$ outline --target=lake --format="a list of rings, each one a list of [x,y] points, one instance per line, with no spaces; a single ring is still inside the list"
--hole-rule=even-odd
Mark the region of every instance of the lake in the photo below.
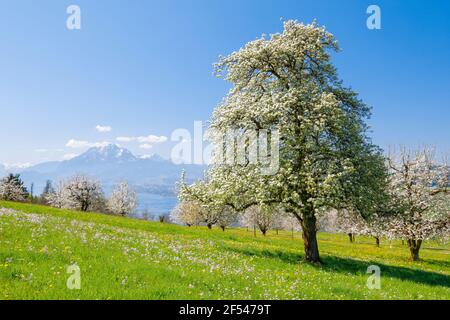
[[[171,212],[173,208],[177,205],[178,200],[176,196],[162,196],[157,194],[138,192],[137,195],[137,199],[138,203],[136,216],[142,217],[143,212],[148,212],[150,217],[156,217],[162,214],[167,214]]]

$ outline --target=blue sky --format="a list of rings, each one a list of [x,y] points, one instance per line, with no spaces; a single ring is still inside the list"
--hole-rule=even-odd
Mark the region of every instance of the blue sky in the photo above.
[[[220,54],[228,54],[264,33],[274,33],[282,30],[282,19],[296,19],[307,23],[315,19],[336,36],[343,51],[333,57],[341,78],[358,92],[363,100],[374,108],[371,122],[373,140],[381,146],[432,144],[445,153],[450,150],[450,1],[440,1],[308,1],[124,1],[44,0],[40,1],[2,0],[0,4],[0,33],[2,43],[0,53],[0,163],[35,163],[63,158],[84,151],[88,146],[73,148],[66,146],[71,139],[87,142],[91,145],[105,141],[117,142],[116,137],[168,136],[177,128],[193,130],[194,120],[208,121],[213,109],[228,90],[228,84],[212,75],[212,65]],[[146,143],[150,149],[139,148],[140,142],[120,143],[137,154],[159,153],[168,157],[171,142]],[[382,30],[369,30],[366,26],[366,9],[371,3],[381,7]],[[82,30],[66,29],[66,8],[71,4],[80,5]],[[112,132],[97,132],[96,125],[111,126]]]

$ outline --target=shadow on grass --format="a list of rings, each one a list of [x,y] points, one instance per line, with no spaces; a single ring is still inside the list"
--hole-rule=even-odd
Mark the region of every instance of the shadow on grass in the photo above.
[[[447,248],[431,247],[423,247],[422,249],[430,250],[435,251],[441,251],[450,253],[450,252]]]
[[[433,264],[440,267],[440,268],[450,270],[450,259],[449,261],[445,261],[432,259],[427,258],[423,260],[428,263]]]
[[[438,286],[450,288],[450,276],[434,272],[389,265],[383,264],[377,261],[361,261],[349,258],[345,258],[327,255],[322,257],[322,265],[310,265],[313,267],[329,272],[335,272],[358,275],[368,275],[366,273],[368,266],[373,265],[380,267],[382,276],[392,278],[433,286]],[[301,254],[296,254],[279,250],[262,250],[248,249],[228,247],[227,249],[231,251],[249,256],[273,259],[277,259],[290,264],[298,264],[305,257]],[[426,262],[435,263],[447,267],[445,262],[432,260]]]

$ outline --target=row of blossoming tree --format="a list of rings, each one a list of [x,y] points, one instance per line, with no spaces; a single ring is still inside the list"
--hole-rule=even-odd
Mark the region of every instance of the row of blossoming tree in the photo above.
[[[450,208],[449,183],[450,167],[445,159],[441,162],[435,161],[432,149],[423,148],[414,152],[404,149],[395,155],[391,154],[386,159],[386,164],[389,175],[387,186],[388,201],[382,205],[385,205],[365,220],[355,212],[345,210],[335,213],[334,226],[335,230],[349,234],[351,241],[355,234],[369,235],[375,238],[378,246],[381,237],[406,240],[410,249],[412,260],[418,260],[420,248],[423,240],[434,239],[448,240],[450,236]]]
[[[110,197],[106,198],[101,185],[97,180],[81,175],[77,175],[68,179],[61,181],[56,189],[52,187],[51,182],[47,182],[42,195],[43,203],[59,208],[70,209],[84,211],[97,211],[111,213],[125,216],[133,212],[136,207],[136,193],[129,187],[128,183],[124,182],[118,183],[114,188]],[[19,175],[11,174],[0,180],[0,199],[21,202],[26,201],[30,196]]]
[[[216,65],[216,73],[233,85],[221,104],[214,111],[208,133],[215,150],[212,162],[204,179],[188,186],[182,181],[179,195],[182,202],[195,203],[203,208],[202,218],[209,224],[218,224],[223,214],[242,214],[255,207],[262,212],[282,212],[296,219],[301,226],[306,261],[320,263],[317,233],[320,218],[335,209],[347,224],[362,220],[361,226],[371,229],[377,237],[388,235],[407,239],[413,260],[417,260],[422,241],[438,234],[448,234],[449,226],[448,188],[449,168],[447,164],[434,161],[428,149],[414,153],[403,151],[398,157],[390,156],[388,161],[381,150],[368,139],[366,119],[370,116],[370,108],[359,99],[357,93],[343,85],[331,60],[331,54],[340,50],[333,35],[315,24],[304,25],[295,21],[286,21],[282,32],[250,42],[238,51],[221,58]],[[261,161],[251,161],[251,155],[243,161],[222,161],[230,146],[230,131],[236,133],[231,148],[244,141],[244,150],[251,150],[253,142],[239,136],[250,130],[263,130],[276,133],[280,136],[277,153],[267,153],[271,164],[276,160],[280,168],[273,174],[264,174]]]

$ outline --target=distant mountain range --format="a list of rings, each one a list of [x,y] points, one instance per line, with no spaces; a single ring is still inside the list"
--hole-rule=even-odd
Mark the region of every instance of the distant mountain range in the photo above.
[[[175,184],[180,180],[182,169],[186,171],[189,182],[201,178],[206,167],[198,165],[177,165],[157,155],[146,158],[138,158],[128,150],[113,144],[102,147],[93,147],[82,154],[69,160],[48,162],[43,163],[24,169],[13,169],[14,173],[19,173],[28,187],[34,184],[34,194],[41,194],[47,180],[52,180],[54,187],[60,181],[76,174],[82,174],[98,179],[102,184],[106,193],[110,193],[114,185],[121,181],[126,181],[135,188],[138,194],[139,210],[147,210],[152,214],[168,213],[176,203]],[[10,173],[5,166],[0,164],[0,177]]]

